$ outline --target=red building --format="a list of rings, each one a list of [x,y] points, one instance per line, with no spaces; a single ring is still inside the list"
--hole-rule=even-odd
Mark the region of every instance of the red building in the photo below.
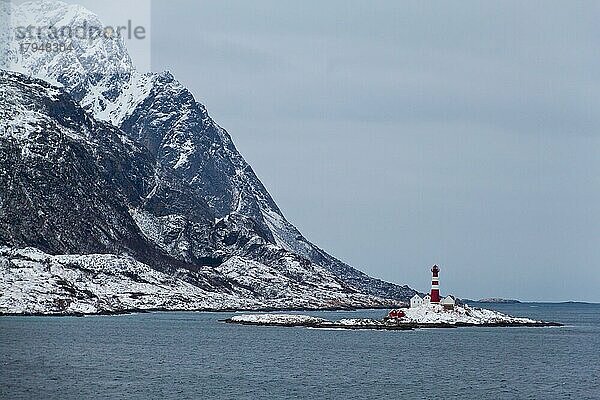
[[[388,318],[393,319],[401,318],[405,316],[405,312],[399,309],[394,309],[388,312]]]

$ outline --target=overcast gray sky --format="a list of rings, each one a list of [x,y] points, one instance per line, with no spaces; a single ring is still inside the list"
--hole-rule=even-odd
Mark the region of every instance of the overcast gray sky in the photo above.
[[[236,144],[287,216],[307,237],[337,257],[374,276],[425,291],[429,289],[429,266],[440,263],[442,292],[471,298],[498,296],[528,300],[573,300],[600,301],[600,113],[600,2],[529,2],[271,1],[153,1],[152,6],[152,69],[172,71],[207,107],[213,118],[230,132]]]

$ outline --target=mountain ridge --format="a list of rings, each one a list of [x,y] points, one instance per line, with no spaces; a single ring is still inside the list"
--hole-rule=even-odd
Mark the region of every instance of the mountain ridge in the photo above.
[[[341,293],[353,293],[357,300],[345,299],[347,306],[375,306],[405,301],[416,292],[406,286],[399,286],[370,277],[333,257],[310,242],[287,220],[262,183],[236,149],[228,133],[211,119],[203,105],[168,72],[140,74],[133,67],[122,42],[103,48],[103,43],[96,43],[91,51],[103,55],[98,59],[87,57],[83,63],[78,58],[78,53],[50,58],[46,55],[25,57],[12,55],[21,70],[50,82],[59,82],[63,89],[49,86],[43,90],[56,92],[60,96],[70,96],[72,100],[64,99],[64,113],[80,113],[78,124],[96,124],[104,132],[92,147],[103,149],[99,142],[115,151],[96,157],[100,167],[109,173],[102,179],[115,182],[127,212],[114,219],[127,224],[120,226],[135,244],[125,250],[142,261],[153,264],[155,259],[163,260],[158,270],[172,271],[181,266],[190,271],[216,268],[237,256],[246,261],[236,263],[237,273],[243,269],[242,264],[256,262],[269,268],[275,267],[285,274],[299,267],[303,273],[292,278],[296,285],[303,286],[301,280],[314,275],[324,282],[335,281],[333,287]],[[77,9],[77,13],[64,11],[65,3],[44,1],[40,7],[47,13],[41,19],[57,20],[62,14],[78,21],[97,17]],[[17,74],[4,73],[4,79],[41,85],[33,80]],[[106,75],[98,71],[102,63],[110,63],[115,59],[119,60],[121,69],[108,68]],[[70,252],[94,253],[95,248],[80,248],[72,241]],[[31,246],[32,242],[2,239],[0,244]],[[259,278],[249,273],[257,280],[252,283],[254,292],[262,290]],[[42,251],[57,252],[59,247],[41,246]],[[65,63],[78,66],[79,70],[60,67]],[[91,53],[80,42],[74,48]],[[48,100],[41,93],[38,100],[43,103]],[[102,236],[105,243],[113,240]],[[111,231],[110,223],[103,230]],[[97,198],[95,204],[105,204]],[[108,50],[116,52],[113,58]]]

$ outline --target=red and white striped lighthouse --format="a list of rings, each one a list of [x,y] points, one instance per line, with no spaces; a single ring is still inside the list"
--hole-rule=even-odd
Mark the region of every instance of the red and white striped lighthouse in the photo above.
[[[439,271],[439,267],[436,265],[434,265],[431,270],[432,272],[432,284],[431,288],[430,297],[431,297],[430,302],[435,304],[439,304],[440,300],[439,287],[439,279],[438,275]]]

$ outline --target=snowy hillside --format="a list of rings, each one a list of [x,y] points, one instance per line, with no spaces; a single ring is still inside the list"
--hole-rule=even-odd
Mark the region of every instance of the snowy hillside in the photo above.
[[[218,281],[221,270],[192,271],[180,269],[168,274],[153,269],[131,257],[101,254],[52,256],[32,248],[15,250],[0,246],[0,313],[82,314],[106,313],[145,310],[214,310],[282,308],[315,309],[344,307],[352,304],[357,307],[367,307],[380,305],[379,300],[366,296],[340,293],[326,288],[316,289],[309,283],[305,284],[299,283],[275,270],[266,270],[264,265],[233,258],[222,265],[227,281],[227,286]],[[275,282],[269,289],[275,293],[256,292],[244,276],[249,273],[253,275],[259,274]],[[261,282],[265,290],[270,287]]]

